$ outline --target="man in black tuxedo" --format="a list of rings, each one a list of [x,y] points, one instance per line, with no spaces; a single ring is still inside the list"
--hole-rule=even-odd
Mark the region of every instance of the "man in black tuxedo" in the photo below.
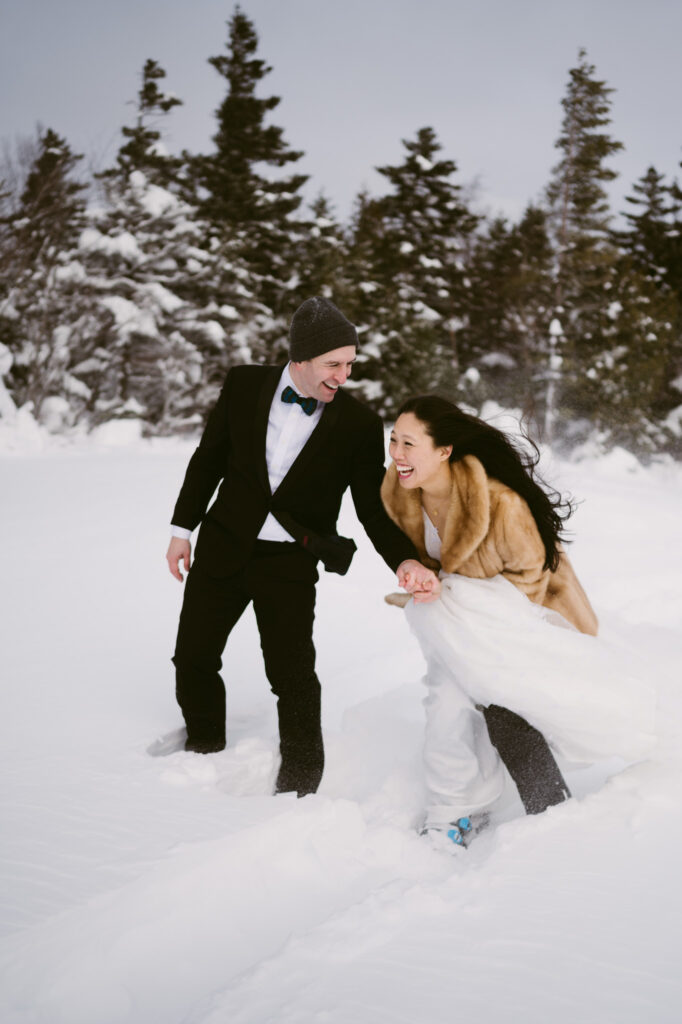
[[[433,600],[441,588],[437,577],[418,562],[414,546],[385,513],[378,493],[384,472],[384,437],[381,419],[342,389],[356,357],[357,330],[328,299],[311,297],[296,310],[290,328],[290,363],[286,366],[242,366],[231,369],[198,446],[191,458],[172,518],[173,535],[167,555],[170,572],[182,581],[179,563],[190,570],[190,533],[201,523],[194,562],[187,579],[175,653],[176,693],[187,727],[186,749],[205,754],[225,747],[225,690],[219,671],[227,637],[249,603],[253,601],[268,680],[278,702],[281,761],[275,791],[315,792],[323,775],[324,755],[320,719],[320,685],[315,672],[315,652],[312,638],[318,558],[334,571],[346,572],[354,544],[335,534],[342,496],[349,486],[359,519],[381,557],[397,575],[399,584],[419,601]]]

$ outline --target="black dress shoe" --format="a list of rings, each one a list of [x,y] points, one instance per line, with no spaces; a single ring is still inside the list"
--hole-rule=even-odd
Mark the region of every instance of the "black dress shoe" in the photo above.
[[[313,788],[303,785],[299,785],[298,787],[291,785],[283,788],[276,784],[274,792],[274,795],[291,792],[295,792],[298,798],[301,798],[305,796],[316,792],[317,788]]]
[[[274,791],[275,795],[291,792],[295,792],[299,798],[317,792],[322,776],[322,769],[313,771],[294,771],[281,766],[278,774]]]
[[[184,749],[187,751],[203,754],[207,754],[222,751],[226,747],[226,742],[224,738],[203,739],[197,738],[192,738],[188,737],[185,742]]]

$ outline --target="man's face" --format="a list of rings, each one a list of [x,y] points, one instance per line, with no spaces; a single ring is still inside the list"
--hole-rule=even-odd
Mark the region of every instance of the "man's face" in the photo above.
[[[333,350],[303,362],[292,362],[291,367],[291,375],[298,390],[303,397],[311,397],[326,403],[330,402],[334,399],[337,389],[344,384],[350,375],[356,355],[355,346],[350,345]]]

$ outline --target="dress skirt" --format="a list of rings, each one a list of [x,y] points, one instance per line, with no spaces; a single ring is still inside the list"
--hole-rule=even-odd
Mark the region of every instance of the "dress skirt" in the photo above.
[[[489,808],[505,787],[503,767],[489,737],[479,706],[500,705],[520,715],[543,734],[555,753],[571,763],[586,764],[616,756],[628,761],[641,760],[655,744],[655,693],[647,680],[633,672],[629,659],[600,639],[580,633],[559,614],[534,604],[502,575],[484,579],[441,573],[441,598],[429,604],[407,603],[406,614],[427,661],[426,733],[424,759],[428,792],[427,824],[440,824]]]

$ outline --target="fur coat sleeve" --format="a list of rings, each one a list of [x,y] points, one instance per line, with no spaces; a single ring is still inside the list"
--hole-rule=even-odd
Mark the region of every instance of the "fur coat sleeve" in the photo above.
[[[452,487],[450,505],[441,534],[441,564],[429,558],[426,552],[420,490],[402,489],[394,465],[387,470],[382,487],[382,499],[389,515],[414,543],[423,562],[432,568],[476,578],[488,578],[501,573],[532,601],[555,610],[582,632],[597,635],[597,619],[566,555],[562,550],[558,569],[553,573],[544,568],[545,549],[533,517],[525,500],[513,490],[496,480],[488,477],[481,462],[473,456],[466,456],[451,465]]]

